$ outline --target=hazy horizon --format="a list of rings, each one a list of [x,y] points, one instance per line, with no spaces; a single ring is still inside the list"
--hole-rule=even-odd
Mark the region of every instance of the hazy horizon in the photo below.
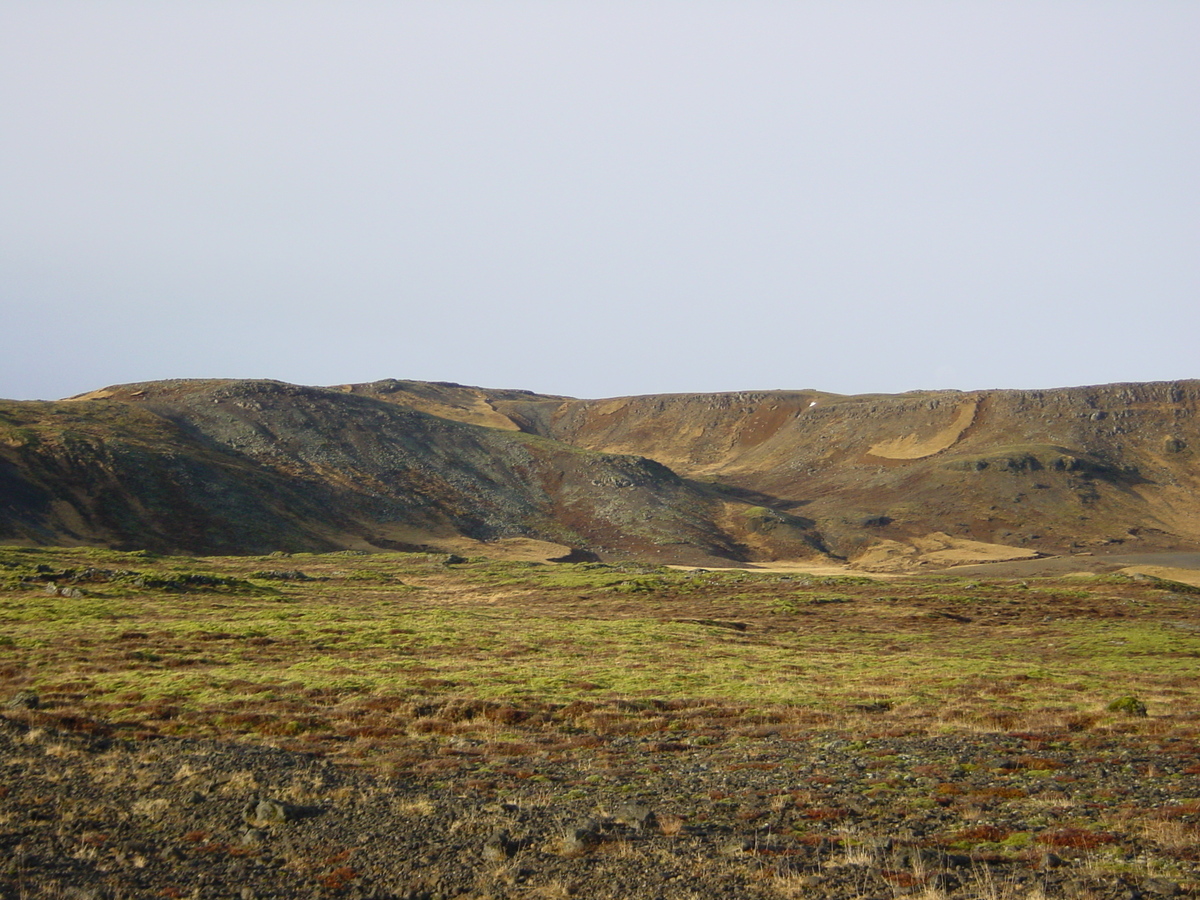
[[[0,367],[0,397],[50,400],[120,383],[186,377],[269,378],[317,386],[398,377],[578,396],[808,388],[845,394],[934,389],[1030,389],[1198,377],[1191,340],[1200,327],[1200,7],[1193,3],[1045,2],[577,2],[216,2],[198,5],[45,2],[0,5],[0,304],[7,340]]]

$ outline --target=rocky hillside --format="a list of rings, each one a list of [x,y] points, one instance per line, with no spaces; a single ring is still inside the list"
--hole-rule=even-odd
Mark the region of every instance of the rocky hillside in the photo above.
[[[837,551],[848,556],[876,538],[902,539],[938,530],[979,540],[1057,550],[1124,543],[1191,543],[1200,538],[1200,474],[1193,451],[1200,446],[1200,383],[1122,385],[1037,392],[914,393],[897,396],[836,397],[809,393],[648,398],[567,407],[552,418],[550,434],[584,447],[645,454],[694,477],[710,477],[778,499],[772,505],[811,516]],[[656,420],[660,435],[674,431],[676,439],[655,438],[644,423]]]
[[[64,403],[4,403],[0,479],[4,495],[0,532],[5,539],[43,543],[78,542],[214,553],[333,548],[404,548],[525,537],[556,543],[563,554],[582,548],[614,554],[673,548],[682,559],[737,556],[735,542],[713,523],[718,500],[651,460],[584,450],[528,434],[460,423],[351,393],[270,382],[187,381],[133,385]]]
[[[1041,391],[915,392],[899,395],[842,396],[813,391],[675,395],[587,400],[441,384],[389,381],[315,389],[265,381],[166,381],[110,388],[58,403],[0,403],[0,539],[38,543],[79,542],[209,552],[424,546],[526,539],[599,555],[644,555],[675,562],[809,558],[826,552],[880,567],[911,564],[938,550],[997,544],[1032,552],[1200,549],[1199,381],[1119,385]]]

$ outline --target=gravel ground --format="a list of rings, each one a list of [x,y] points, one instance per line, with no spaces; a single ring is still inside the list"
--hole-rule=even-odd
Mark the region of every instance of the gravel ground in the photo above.
[[[1200,773],[1196,745],[1186,737],[1080,733],[860,737],[827,732],[786,738],[764,727],[762,736],[710,743],[686,732],[649,737],[579,735],[573,747],[553,749],[441,736],[430,741],[427,761],[391,778],[345,768],[316,756],[243,744],[174,739],[126,740],[103,734],[58,730],[12,712],[0,722],[0,897],[123,898],[255,898],[334,897],[427,898],[608,897],[1019,898],[1064,897],[1106,900],[1200,895]]]

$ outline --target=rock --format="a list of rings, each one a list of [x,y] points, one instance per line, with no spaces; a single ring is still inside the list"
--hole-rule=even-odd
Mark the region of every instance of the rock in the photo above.
[[[595,823],[589,822],[581,826],[567,830],[561,838],[559,851],[561,856],[568,858],[578,858],[591,852],[601,842]]]
[[[1130,695],[1116,699],[1108,705],[1108,711],[1121,713],[1135,717],[1145,717],[1149,714],[1146,705],[1134,696]]]
[[[612,815],[613,820],[619,824],[634,828],[639,832],[656,824],[656,816],[652,809],[644,804],[636,802],[629,802],[615,808]]]
[[[52,596],[58,596],[75,599],[85,596],[85,592],[77,588],[69,587],[59,587],[55,582],[48,582],[45,588],[45,594]]]
[[[39,707],[40,703],[40,698],[35,692],[28,690],[23,690],[18,692],[8,700],[5,706],[10,709],[35,709]]]
[[[1152,878],[1145,881],[1142,885],[1143,892],[1157,896],[1164,897],[1173,897],[1177,895],[1180,889],[1178,883],[1164,879],[1154,879]]]
[[[263,798],[247,808],[246,819],[251,825],[261,827],[280,825],[297,819],[296,810],[284,802],[267,798]]]
[[[507,831],[503,829],[496,829],[485,842],[482,849],[483,858],[490,862],[502,862],[508,859],[516,849]]]

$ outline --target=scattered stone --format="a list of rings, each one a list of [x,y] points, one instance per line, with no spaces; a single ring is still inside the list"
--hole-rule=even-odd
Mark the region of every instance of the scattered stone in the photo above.
[[[81,598],[85,596],[85,592],[77,588],[71,587],[60,587],[54,582],[47,582],[45,589],[45,594],[52,596],[59,596],[67,598],[76,599]]]
[[[654,741],[646,744],[646,751],[653,753],[683,752],[692,748],[687,744],[677,741]]]
[[[5,855],[27,880],[26,896],[127,897],[195,896],[215,900],[334,897],[350,900],[483,896],[532,897],[548,885],[573,897],[767,897],[771,878],[783,892],[816,900],[935,895],[972,900],[980,872],[991,871],[1021,898],[1041,887],[1047,897],[1161,900],[1189,895],[1189,884],[1142,874],[1104,885],[1088,870],[1089,851],[1070,842],[1106,833],[1090,826],[1105,812],[1091,797],[1119,786],[1152,822],[1155,808],[1191,809],[1178,799],[1197,795],[1191,739],[1111,733],[1098,765],[1088,740],[1057,732],[916,737],[875,734],[861,741],[823,732],[802,745],[776,737],[702,747],[689,730],[662,732],[693,747],[690,753],[649,757],[641,734],[613,738],[602,767],[544,758],[537,763],[554,781],[533,781],[514,765],[501,792],[486,797],[457,787],[475,776],[473,757],[462,757],[462,769],[383,779],[328,764],[312,756],[255,746],[170,738],[128,742],[28,727],[12,714],[0,733],[0,757],[6,761],[3,802],[11,843]],[[937,805],[906,805],[943,787],[966,814],[990,791],[984,817],[963,819]],[[1069,778],[1059,782],[1016,774],[1044,760],[1059,760]],[[859,801],[863,786],[886,777],[895,785],[886,797]],[[993,844],[1011,827],[1035,839],[996,851]],[[995,790],[1019,784],[1040,802],[1035,806]],[[0,898],[21,896],[12,877],[0,871]],[[315,794],[333,801],[320,815],[301,799]],[[945,853],[970,828],[972,849]],[[860,840],[842,843],[847,820],[859,829]],[[1135,842],[1112,836],[1122,851],[1143,852]],[[1034,843],[1041,832],[1063,837],[1056,843]],[[1190,848],[1154,858],[1185,860]],[[606,813],[596,821],[586,818],[599,804]],[[1030,810],[1046,821],[1019,821]],[[679,812],[692,820],[683,833]],[[68,882],[85,893],[66,894]]]

